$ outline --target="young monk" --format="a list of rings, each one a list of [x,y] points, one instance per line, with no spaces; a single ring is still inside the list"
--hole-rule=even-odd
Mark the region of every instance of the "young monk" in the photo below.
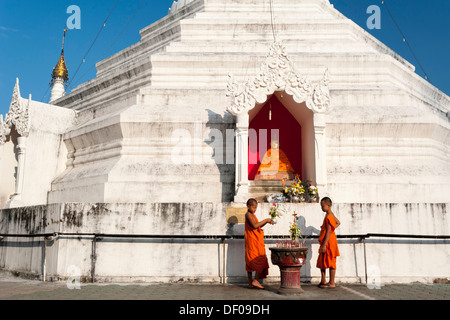
[[[322,211],[326,213],[321,229],[319,237],[320,248],[319,249],[319,255],[316,266],[321,270],[321,281],[319,285],[320,288],[335,288],[336,258],[336,257],[340,255],[338,247],[336,235],[334,231],[340,224],[340,222],[335,216],[331,209],[332,203],[331,199],[328,197],[324,197],[320,202]],[[330,281],[326,284],[326,269],[329,269],[329,273]]]
[[[264,231],[260,228],[268,223],[273,224],[273,220],[269,218],[259,222],[255,215],[258,204],[255,199],[249,199],[247,202],[247,212],[245,216],[245,256],[246,268],[249,284],[249,288],[265,289],[260,283],[259,280],[264,278],[267,276],[269,267],[268,261],[265,250],[264,237]],[[255,278],[252,280],[252,272],[255,271]]]

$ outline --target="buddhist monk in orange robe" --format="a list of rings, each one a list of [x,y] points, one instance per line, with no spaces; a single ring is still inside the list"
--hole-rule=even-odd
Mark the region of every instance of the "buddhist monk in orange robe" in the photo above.
[[[268,223],[273,224],[273,220],[269,218],[259,222],[255,215],[257,208],[257,201],[254,199],[248,199],[247,206],[248,209],[245,218],[245,260],[249,283],[249,288],[254,288],[265,289],[258,280],[267,277],[269,266],[265,250],[264,237],[264,231],[260,228]],[[252,272],[255,272],[255,278],[252,280]]]
[[[320,248],[319,249],[319,255],[316,266],[321,270],[321,281],[318,287],[325,288],[335,288],[336,257],[340,255],[336,238],[335,229],[340,225],[340,221],[335,216],[331,209],[332,202],[330,198],[326,197],[321,200],[321,205],[322,211],[326,213],[321,229],[319,237]],[[330,281],[326,284],[326,269],[329,269],[330,277]]]

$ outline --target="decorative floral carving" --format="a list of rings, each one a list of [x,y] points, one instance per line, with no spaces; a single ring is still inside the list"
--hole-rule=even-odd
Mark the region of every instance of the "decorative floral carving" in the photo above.
[[[328,85],[329,83],[329,76],[328,69],[327,69],[322,80],[320,82],[314,89],[313,96],[312,95],[313,102],[311,105],[313,111],[318,112],[326,112],[330,104],[330,94]]]
[[[0,146],[6,143],[7,138],[10,133],[10,127],[3,121],[3,117],[4,116],[0,115]]]
[[[235,82],[230,74],[227,89],[227,96],[232,98],[231,104],[226,110],[234,115],[249,111],[254,108],[256,103],[264,103],[267,99],[267,97],[277,91],[284,91],[288,94],[293,96],[294,101],[298,103],[306,102],[307,107],[316,112],[320,113],[327,112],[330,106],[330,95],[328,87],[329,81],[329,75],[327,69],[323,78],[317,86],[313,86],[308,78],[297,73],[293,63],[286,54],[285,48],[280,42],[275,42],[271,47],[268,56],[261,66],[259,74],[254,78],[242,84]]]
[[[23,100],[20,95],[19,80],[17,79],[14,89],[9,111],[5,118],[5,123],[10,129],[13,124],[16,130],[20,136],[27,137],[29,133],[30,129],[30,125],[29,108],[30,100],[28,100],[28,104],[23,103]]]

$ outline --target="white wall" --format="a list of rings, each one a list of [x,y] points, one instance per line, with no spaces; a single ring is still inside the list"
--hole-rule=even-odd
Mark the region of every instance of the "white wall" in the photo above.
[[[168,204],[154,203],[150,204],[65,204],[5,210],[0,212],[0,233],[58,232],[187,235],[243,235],[244,224],[226,224],[226,209],[231,204],[195,203],[178,203]],[[116,239],[105,238],[96,244],[95,279],[100,282],[120,281],[125,282],[143,281],[154,282],[188,281],[201,282],[220,282],[224,274],[227,282],[246,282],[243,239],[227,240],[224,248],[218,240],[207,240]],[[357,239],[337,239],[341,255],[337,260],[337,280],[344,282],[365,282],[365,268],[374,266],[380,270],[382,283],[397,282],[401,283],[414,281],[431,282],[437,278],[450,278],[447,266],[450,253],[449,240],[370,238],[366,240],[366,262],[364,258],[364,245]],[[337,229],[337,234],[391,233],[400,234],[445,235],[450,228],[447,212],[450,204],[341,204],[333,204],[333,209],[343,225]],[[80,270],[82,279],[90,281],[92,274],[92,237],[62,236],[57,240],[47,243],[47,279],[63,280],[71,276],[70,267],[75,266]],[[42,262],[42,242],[6,238],[0,247],[0,268],[24,273],[40,274]],[[287,235],[294,210],[299,216],[299,224],[306,234],[318,234],[323,217],[319,204],[282,204],[287,212],[276,225],[264,227],[266,235]],[[303,280],[319,281],[320,271],[316,267],[318,244],[316,239],[310,239],[305,242],[309,252],[306,264],[302,269]],[[260,204],[257,215],[260,220],[266,218],[271,204]],[[279,281],[279,267],[271,265],[268,281]],[[270,261],[270,247],[275,245],[275,241],[266,239],[266,250]]]

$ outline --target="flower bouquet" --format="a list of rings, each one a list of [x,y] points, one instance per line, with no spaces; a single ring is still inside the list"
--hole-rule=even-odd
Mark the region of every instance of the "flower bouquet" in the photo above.
[[[297,174],[294,181],[290,186],[284,186],[283,191],[284,194],[290,198],[292,202],[297,202],[304,201],[305,188]]]
[[[315,186],[313,184],[311,180],[306,180],[304,183],[304,189],[306,190],[306,194],[308,199],[308,202],[317,202],[318,198],[318,188]]]
[[[278,207],[278,204],[274,203],[269,212],[269,214],[274,223],[275,225],[277,222],[277,218],[282,216],[283,215],[283,211]]]

